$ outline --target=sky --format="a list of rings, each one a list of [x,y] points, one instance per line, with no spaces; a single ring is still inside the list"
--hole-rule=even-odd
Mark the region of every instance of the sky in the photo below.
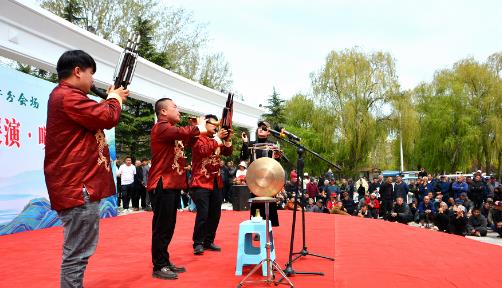
[[[310,73],[318,71],[323,67],[325,59],[330,51],[339,51],[357,46],[365,53],[379,51],[388,52],[394,57],[400,84],[403,89],[409,89],[424,81],[431,81],[435,71],[451,67],[456,62],[467,57],[473,57],[479,61],[485,61],[488,56],[496,52],[502,52],[502,1],[444,1],[438,0],[402,1],[322,0],[299,1],[295,0],[161,0],[167,5],[181,7],[192,12],[195,21],[205,23],[209,38],[208,52],[222,52],[232,68],[233,90],[243,95],[246,102],[254,106],[265,104],[274,87],[282,99],[289,99],[297,93],[311,93]]]

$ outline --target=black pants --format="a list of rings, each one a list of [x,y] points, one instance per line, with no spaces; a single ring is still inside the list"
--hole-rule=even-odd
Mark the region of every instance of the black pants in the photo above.
[[[382,200],[380,208],[381,211],[380,215],[386,220],[389,218],[392,207],[393,202],[394,201],[385,199],[383,200]]]
[[[153,267],[154,271],[160,270],[163,267],[170,265],[168,247],[172,239],[175,230],[177,210],[176,207],[180,200],[180,190],[168,189],[166,190],[162,189],[162,181],[159,181],[156,189],[150,194],[153,208],[152,231],[152,244],[151,248]]]
[[[122,196],[122,200],[123,208],[128,210],[130,201],[132,201],[132,207],[135,208],[139,207],[139,202],[136,196],[136,190],[134,186],[134,184],[130,184],[126,185],[121,185]]]
[[[193,245],[194,249],[198,245],[208,245],[214,242],[215,237],[221,214],[222,195],[222,191],[218,189],[217,185],[214,185],[215,188],[211,191],[207,189],[195,188],[192,193],[192,199],[195,203],[197,210],[193,234]]]
[[[140,199],[141,207],[141,208],[145,209],[147,207],[146,198],[146,188],[141,184],[137,184],[136,187],[136,191],[138,195],[137,195],[139,199],[138,198],[138,203]],[[134,208],[134,205],[133,206]]]

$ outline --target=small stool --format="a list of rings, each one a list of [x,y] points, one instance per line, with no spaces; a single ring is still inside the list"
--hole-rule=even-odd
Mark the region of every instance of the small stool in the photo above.
[[[240,223],[239,227],[238,246],[236,266],[236,270],[235,275],[239,276],[242,275],[242,269],[243,265],[253,264],[257,264],[267,257],[265,248],[266,242],[266,233],[265,235],[266,226],[265,220],[258,222],[252,222],[251,219]],[[275,260],[275,250],[272,232],[272,226],[269,220],[270,241],[272,244],[271,246],[270,259]],[[253,238],[252,233],[255,233],[259,235],[260,242],[259,247],[252,246]],[[267,277],[267,262],[263,262],[262,267],[262,275]]]

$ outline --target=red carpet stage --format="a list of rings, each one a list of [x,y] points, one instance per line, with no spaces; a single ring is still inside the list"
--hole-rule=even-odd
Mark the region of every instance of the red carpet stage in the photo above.
[[[310,256],[303,257],[294,263],[294,269],[300,271],[323,271],[326,276],[311,276],[297,275],[290,278],[296,287],[466,287],[502,287],[502,248],[459,237],[388,222],[335,215],[307,213],[307,242],[310,252],[337,257],[335,262]],[[220,253],[208,251],[202,256],[192,255],[191,237],[195,214],[188,212],[179,212],[176,230],[170,249],[173,263],[185,266],[189,272],[181,274],[178,280],[170,281],[151,278],[150,243],[150,229],[151,213],[140,213],[102,220],[99,245],[96,254],[91,258],[85,277],[85,287],[235,287],[251,268],[244,269],[243,276],[234,276],[235,270],[238,224],[247,218],[248,212],[223,211],[216,242],[224,250]],[[62,228],[57,227],[0,237],[0,287],[58,287],[58,282],[62,240]],[[279,211],[281,226],[273,229],[278,263],[283,267],[287,260],[292,213],[288,211]],[[301,249],[301,228],[297,225],[295,252]],[[260,275],[254,279],[263,279]]]

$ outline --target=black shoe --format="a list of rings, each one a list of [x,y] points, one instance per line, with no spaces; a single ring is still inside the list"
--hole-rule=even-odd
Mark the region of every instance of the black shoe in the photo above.
[[[175,272],[171,271],[169,267],[167,266],[162,268],[160,269],[162,270],[153,271],[152,276],[152,277],[167,280],[173,280],[178,278],[178,276]]]
[[[196,255],[202,255],[204,253],[204,249],[202,245],[198,244],[200,245],[198,245],[194,248],[194,252],[192,252]]]
[[[213,243],[212,243],[208,245],[204,245],[204,249],[206,250],[217,251],[221,251],[221,247],[217,246]]]
[[[176,273],[181,273],[186,272],[186,271],[185,267],[179,266],[175,266],[175,265],[171,263],[171,265],[167,266],[170,270]]]

